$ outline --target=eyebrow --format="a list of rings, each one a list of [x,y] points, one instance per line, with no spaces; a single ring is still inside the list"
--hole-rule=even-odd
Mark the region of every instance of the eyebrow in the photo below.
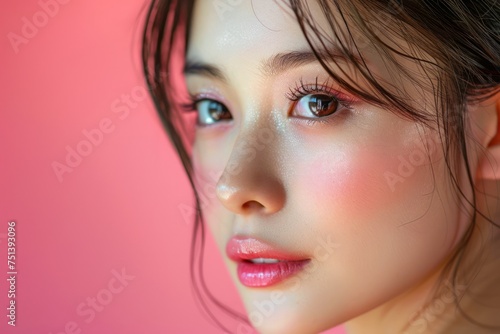
[[[278,53],[262,61],[260,68],[261,73],[265,76],[270,76],[277,75],[293,68],[312,63],[318,62],[318,57],[325,62],[331,61],[352,62],[364,63],[364,60],[352,54],[348,55],[343,54],[336,50],[319,50],[317,56],[312,50],[306,50],[302,51],[294,51]],[[184,75],[197,75],[215,79],[225,82],[228,81],[222,69],[216,65],[188,59],[183,70]]]

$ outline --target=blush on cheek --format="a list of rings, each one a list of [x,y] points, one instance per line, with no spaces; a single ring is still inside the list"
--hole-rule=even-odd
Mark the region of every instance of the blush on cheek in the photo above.
[[[373,155],[351,154],[344,153],[333,156],[320,155],[308,164],[307,169],[303,175],[301,185],[304,190],[299,192],[307,195],[311,203],[315,206],[335,208],[352,212],[363,210],[371,211],[378,206],[378,202],[382,199],[380,195],[387,195],[387,190],[383,190],[384,185],[382,173],[379,171],[384,170],[384,163]],[[377,196],[373,195],[377,192]]]
[[[366,218],[374,219],[388,215],[391,208],[404,207],[411,212],[407,215],[415,217],[421,210],[413,210],[408,203],[412,200],[424,200],[423,195],[432,191],[432,175],[429,164],[429,157],[423,156],[409,155],[413,150],[404,149],[394,152],[388,152],[386,147],[382,147],[378,150],[373,148],[336,153],[335,155],[319,155],[310,161],[301,171],[300,182],[298,193],[304,194],[304,199],[319,212],[324,212],[334,216],[342,212],[346,214],[345,218],[358,219]]]

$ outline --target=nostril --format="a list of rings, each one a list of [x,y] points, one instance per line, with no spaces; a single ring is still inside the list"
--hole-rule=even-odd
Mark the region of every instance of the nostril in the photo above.
[[[264,207],[260,202],[253,200],[251,200],[244,203],[243,202],[242,208],[244,211],[248,211],[259,210],[263,209]]]

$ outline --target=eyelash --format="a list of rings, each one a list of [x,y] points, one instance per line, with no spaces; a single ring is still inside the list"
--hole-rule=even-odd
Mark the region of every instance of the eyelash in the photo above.
[[[201,96],[197,94],[193,94],[189,93],[187,100],[189,100],[189,102],[185,103],[181,103],[180,106],[181,111],[188,113],[194,112],[197,111],[197,104],[203,101],[208,100],[210,99],[205,97],[199,97]]]
[[[330,84],[328,79],[321,84],[318,83],[319,78],[317,76],[314,84],[305,84],[302,77],[296,84],[294,88],[290,88],[289,92],[284,95],[289,100],[294,103],[291,108],[293,111],[298,101],[308,95],[324,95],[332,97],[336,99],[341,107],[350,110],[352,109],[352,105],[356,100],[334,89]],[[180,105],[181,110],[188,113],[197,111],[197,105],[201,102],[209,100],[212,100],[218,103],[222,103],[204,94],[191,94],[190,92],[188,98],[189,102],[181,104]],[[334,117],[338,113],[337,111],[332,114],[324,117],[310,118],[306,120],[308,125],[312,125],[316,123],[326,123],[330,122],[330,118]]]

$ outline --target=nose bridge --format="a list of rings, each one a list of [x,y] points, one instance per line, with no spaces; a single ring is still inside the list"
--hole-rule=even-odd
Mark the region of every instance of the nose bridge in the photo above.
[[[230,176],[234,176],[242,172],[245,167],[251,168],[253,164],[267,163],[272,161],[273,153],[278,153],[278,135],[279,111],[274,110],[272,101],[269,99],[268,92],[263,92],[259,89],[247,84],[243,78],[252,78],[256,75],[249,69],[239,69],[247,75],[241,75],[233,80],[241,87],[245,87],[246,93],[254,98],[246,98],[242,99],[241,104],[242,111],[241,116],[240,130],[237,136],[224,173],[226,177]],[[243,162],[245,166],[240,163]]]
[[[233,182],[242,176],[254,178],[262,177],[266,173],[272,173],[275,171],[271,170],[272,164],[272,159],[275,148],[272,146],[277,144],[276,135],[268,126],[260,126],[256,124],[249,128],[247,128],[238,135],[231,152],[223,173],[219,182]]]
[[[276,160],[279,155],[279,140],[276,131],[269,125],[255,123],[246,127],[238,134],[226,165],[217,185],[217,196],[224,206],[235,213],[245,214],[256,210],[268,213],[278,211],[283,204],[285,195],[279,168]]]

